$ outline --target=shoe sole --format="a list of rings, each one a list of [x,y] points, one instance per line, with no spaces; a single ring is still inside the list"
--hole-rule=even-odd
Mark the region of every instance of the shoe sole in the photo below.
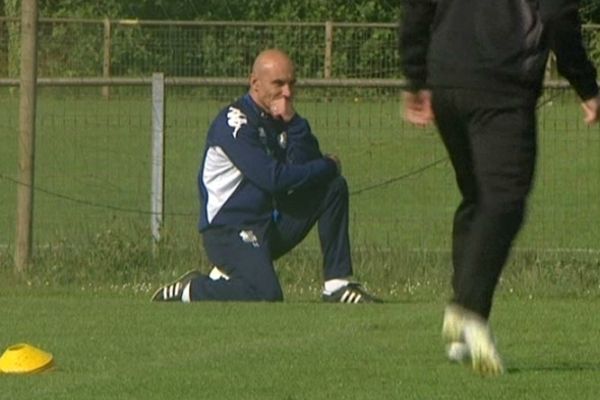
[[[384,304],[383,300],[375,298],[362,294],[360,295],[354,295],[356,296],[346,295],[345,297],[341,298],[332,299],[325,295],[321,297],[321,301],[325,303],[336,304]]]
[[[347,289],[340,297],[335,296],[325,295],[324,294],[321,296],[321,300],[326,303],[339,304],[380,304],[384,301],[370,295],[366,293],[353,290]]]

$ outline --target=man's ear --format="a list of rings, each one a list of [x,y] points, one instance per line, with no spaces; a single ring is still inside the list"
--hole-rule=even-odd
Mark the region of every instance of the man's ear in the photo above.
[[[255,76],[257,75],[251,74],[250,79],[250,86],[251,90],[255,92],[258,88],[260,84],[260,80]]]

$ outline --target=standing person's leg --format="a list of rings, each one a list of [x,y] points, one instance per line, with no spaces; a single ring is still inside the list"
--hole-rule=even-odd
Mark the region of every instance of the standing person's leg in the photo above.
[[[445,311],[443,334],[449,345],[449,357],[454,360],[461,359],[466,353],[470,357],[474,369],[483,374],[497,374],[502,372],[503,366],[495,347],[487,321],[491,309],[494,292],[514,239],[523,221],[526,199],[531,187],[536,153],[535,106],[508,106],[511,102],[502,102],[496,94],[481,92],[454,90],[442,90],[434,94],[434,109],[439,129],[451,157],[463,199],[455,214],[453,234],[453,259],[455,266],[453,303]],[[497,104],[508,104],[504,109]]]
[[[487,319],[491,311],[494,292],[510,251],[513,242],[523,223],[527,198],[532,186],[536,156],[536,132],[535,109],[534,105],[483,110],[477,112],[472,120],[470,129],[476,177],[480,189],[476,214],[473,220],[470,237],[470,244],[464,254],[465,273],[458,284],[460,291],[456,301]]]
[[[465,342],[469,349],[474,370],[485,375],[494,375],[502,373],[504,368],[493,339],[488,322],[495,290],[515,238],[523,223],[527,197],[532,187],[536,154],[536,136],[535,105],[489,109],[477,109],[471,121],[471,133],[476,177],[480,188],[478,203],[470,234],[470,246],[466,249],[464,257],[464,273],[457,285],[459,289],[455,303],[465,306],[469,310],[474,311],[475,315],[463,314],[464,322],[463,334]]]
[[[457,183],[462,199],[454,214],[452,236],[452,251],[453,273],[452,281],[453,295],[452,301],[445,309],[442,330],[442,336],[446,343],[447,356],[451,361],[462,362],[470,358],[474,369],[480,370],[481,346],[468,344],[464,327],[472,324],[466,320],[475,320],[484,339],[478,342],[486,344],[485,358],[493,373],[501,373],[503,369],[501,360],[496,350],[487,324],[476,320],[472,312],[458,302],[462,292],[461,286],[466,279],[474,279],[467,275],[466,253],[471,241],[473,225],[479,206],[478,201],[480,190],[476,176],[469,122],[470,122],[469,106],[465,107],[464,98],[468,97],[468,92],[455,89],[437,89],[433,91],[432,104],[438,130],[447,150],[454,169]],[[480,353],[475,355],[474,350]]]
[[[455,90],[441,90],[434,93],[433,104],[439,131],[448,150],[456,173],[457,182],[463,198],[455,213],[453,231],[453,257],[455,272],[453,283],[457,303],[487,319],[489,315],[494,291],[500,274],[508,256],[512,242],[522,224],[527,196],[531,188],[536,155],[535,106],[525,106],[497,108],[498,97],[491,93]]]
[[[440,89],[434,92],[433,104],[438,130],[449,155],[455,174],[456,180],[462,199],[454,214],[452,232],[452,264],[453,268],[452,283],[453,292],[455,299],[459,290],[458,284],[463,276],[465,252],[469,245],[472,223],[476,212],[479,188],[474,172],[472,149],[469,132],[468,119],[460,107],[458,98],[465,94],[450,89],[444,90]]]

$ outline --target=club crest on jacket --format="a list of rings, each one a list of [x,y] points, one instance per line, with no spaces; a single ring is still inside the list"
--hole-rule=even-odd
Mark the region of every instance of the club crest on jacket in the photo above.
[[[234,129],[232,133],[235,139],[239,130],[243,125],[247,124],[247,116],[238,109],[234,107],[229,107],[227,115],[227,124]]]

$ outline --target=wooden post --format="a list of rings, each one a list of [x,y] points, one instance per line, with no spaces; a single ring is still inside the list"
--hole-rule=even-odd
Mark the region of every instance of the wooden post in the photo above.
[[[17,272],[23,272],[29,267],[32,247],[33,209],[34,164],[35,154],[36,89],[37,71],[37,29],[38,13],[37,0],[23,0],[21,14],[21,48],[20,81],[19,135],[19,146],[18,179],[20,183],[17,190],[17,215],[15,261],[15,268]]]
[[[103,49],[104,47],[103,56],[103,78],[109,78],[111,74],[110,65],[111,67],[111,24],[109,19],[105,17],[104,22]],[[102,96],[107,99],[110,97],[110,90],[109,86],[102,86]]]
[[[333,40],[333,25],[332,21],[327,21],[325,25],[325,47],[324,70],[324,78],[328,80],[331,76],[332,62]]]

